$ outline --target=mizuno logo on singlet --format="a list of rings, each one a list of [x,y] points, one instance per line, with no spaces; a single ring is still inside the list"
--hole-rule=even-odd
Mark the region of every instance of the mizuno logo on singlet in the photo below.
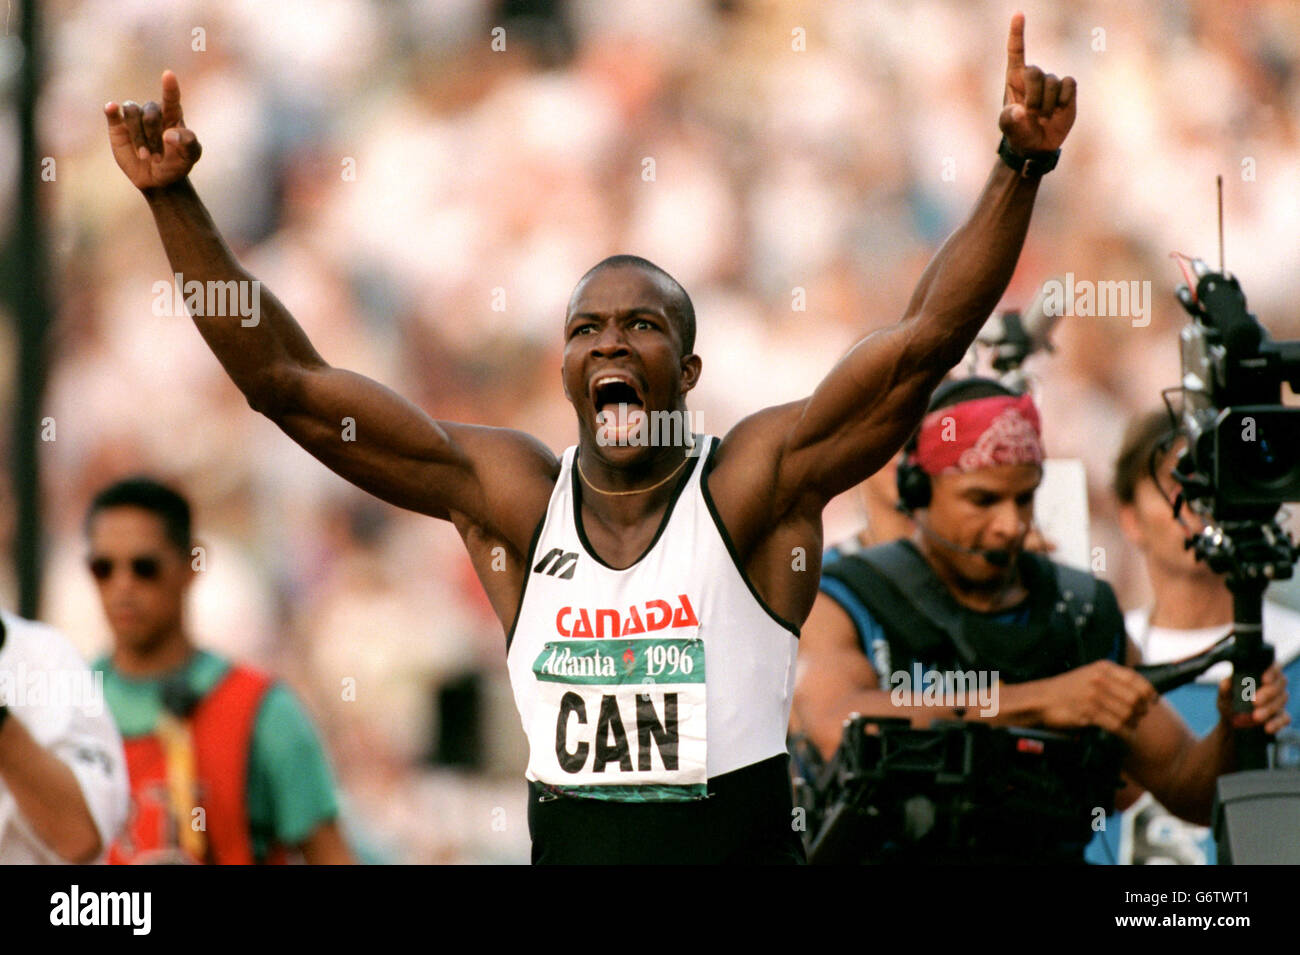
[[[667,600],[657,599],[629,607],[625,614],[614,608],[575,608],[567,605],[559,610],[556,617],[556,629],[561,636],[579,638],[593,638],[620,637],[673,628],[699,626],[698,618],[687,595],[681,594],[677,598],[678,604],[675,608]]]
[[[536,565],[533,569],[533,573],[544,573],[562,579],[572,579],[576,568],[578,553],[564,551],[560,548],[552,548]]]

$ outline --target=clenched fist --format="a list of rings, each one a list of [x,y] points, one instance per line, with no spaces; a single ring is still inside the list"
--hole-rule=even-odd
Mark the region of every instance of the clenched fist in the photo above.
[[[107,118],[109,138],[115,160],[132,184],[143,191],[167,186],[184,178],[200,157],[201,147],[194,132],[185,127],[182,117],[179,84],[174,73],[167,69],[162,75],[162,103],[149,101],[143,107],[132,101],[121,103],[109,102],[103,107]]]
[[[1113,733],[1134,729],[1159,697],[1151,683],[1133,669],[1102,659],[1045,681],[1046,702],[1042,714],[1045,725],[1056,728],[1076,728],[1095,725]]]

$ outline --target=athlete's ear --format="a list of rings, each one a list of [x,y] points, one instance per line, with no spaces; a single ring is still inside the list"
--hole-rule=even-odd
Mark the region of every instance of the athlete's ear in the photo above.
[[[702,366],[702,359],[697,355],[692,354],[681,357],[681,393],[684,394],[690,391],[698,382]]]

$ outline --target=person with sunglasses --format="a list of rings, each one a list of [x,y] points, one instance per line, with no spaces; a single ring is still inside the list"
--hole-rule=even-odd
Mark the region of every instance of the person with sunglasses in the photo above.
[[[184,599],[193,579],[190,506],[179,493],[149,478],[134,478],[108,486],[96,495],[87,513],[88,561],[113,637],[113,651],[94,664],[103,673],[105,697],[124,739],[132,793],[131,816],[108,856],[111,863],[179,863],[240,864],[284,862],[297,855],[312,865],[353,862],[337,823],[338,807],[333,777],[315,729],[289,690],[264,673],[195,646],[185,626]]]

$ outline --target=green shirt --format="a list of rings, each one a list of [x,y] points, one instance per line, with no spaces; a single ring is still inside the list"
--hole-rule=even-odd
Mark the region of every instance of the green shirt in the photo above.
[[[339,815],[334,781],[325,753],[313,725],[289,689],[277,681],[268,689],[259,706],[254,725],[246,795],[254,853],[259,859],[265,856],[272,841],[288,847],[300,845],[320,825]],[[124,739],[152,733],[162,712],[162,686],[172,673],[143,679],[118,673],[107,656],[96,661],[93,668],[104,673],[104,697]],[[211,691],[230,668],[230,661],[204,650],[197,650],[182,670],[189,687],[201,697]]]

